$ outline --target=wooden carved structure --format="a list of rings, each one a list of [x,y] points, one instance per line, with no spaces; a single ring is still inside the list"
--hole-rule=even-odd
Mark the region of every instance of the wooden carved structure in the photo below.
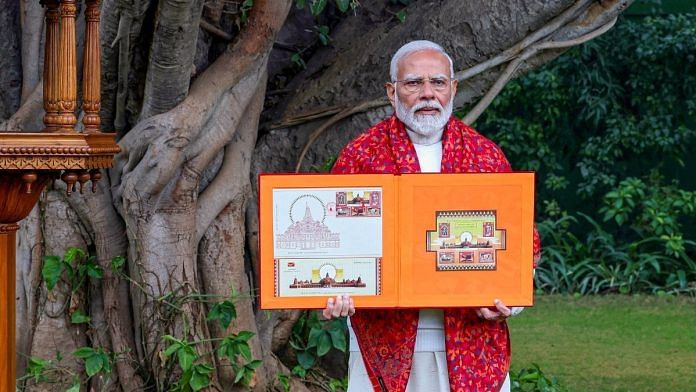
[[[96,191],[96,182],[102,177],[99,169],[111,167],[113,156],[120,151],[112,134],[102,133],[100,129],[100,43],[99,36],[100,0],[85,0],[86,31],[85,35],[82,89],[83,132],[76,132],[77,116],[77,62],[76,21],[77,7],[76,0],[40,0],[45,9],[46,30],[43,81],[44,130],[15,130],[0,134],[0,392],[14,392],[16,375],[15,330],[15,237],[18,226],[17,222],[26,217],[37,201],[41,192],[50,181],[60,179],[66,183],[68,196],[78,188],[81,193],[86,183],[91,182],[92,191]]]

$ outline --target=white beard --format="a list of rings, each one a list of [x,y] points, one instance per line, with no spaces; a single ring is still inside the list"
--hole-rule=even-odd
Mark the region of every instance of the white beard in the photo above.
[[[453,96],[444,108],[440,104],[437,100],[432,100],[415,103],[413,107],[408,108],[399,101],[398,94],[395,94],[396,117],[405,124],[412,142],[416,144],[428,145],[436,143],[440,141],[445,127],[452,113],[453,105]],[[436,115],[417,115],[416,111],[425,108],[436,108],[440,113]]]

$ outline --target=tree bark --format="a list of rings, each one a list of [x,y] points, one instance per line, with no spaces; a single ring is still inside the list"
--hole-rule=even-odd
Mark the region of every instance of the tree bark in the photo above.
[[[156,114],[165,112],[173,108],[186,97],[192,72],[193,62],[198,34],[198,28],[203,4],[203,0],[162,0],[159,5],[154,38],[150,52],[150,58],[145,87],[145,97],[140,118],[144,119]]]
[[[22,65],[21,46],[20,9],[18,1],[10,1],[4,6],[0,8],[0,34],[3,38],[0,41],[0,67],[3,71],[0,80],[0,119],[4,120],[10,117],[10,115],[16,111],[20,104],[22,84]]]

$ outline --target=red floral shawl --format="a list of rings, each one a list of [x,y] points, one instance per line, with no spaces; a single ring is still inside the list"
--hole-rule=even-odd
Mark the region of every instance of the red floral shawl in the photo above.
[[[506,322],[487,321],[478,317],[473,308],[449,308],[444,310],[445,343],[450,387],[451,391],[499,391],[509,370],[510,346]],[[396,310],[358,310],[351,321],[372,384],[376,391],[405,392],[411,368],[418,323],[418,309],[400,309]],[[372,127],[355,139],[344,148],[331,172],[340,174],[357,173],[419,173],[420,168],[415,149],[401,121],[393,116]],[[498,146],[453,116],[447,124],[442,139],[443,147],[441,173],[478,172],[510,172],[511,168],[506,158]],[[535,229],[534,249],[535,255],[540,252],[539,239]]]

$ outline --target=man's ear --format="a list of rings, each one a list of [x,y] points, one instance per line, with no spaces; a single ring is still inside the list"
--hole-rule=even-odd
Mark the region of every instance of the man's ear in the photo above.
[[[455,78],[452,82],[452,86],[453,90],[452,95],[455,96],[456,96],[457,88],[458,84],[458,80],[456,79]]]
[[[396,108],[395,103],[395,96],[396,92],[395,91],[395,87],[393,83],[386,83],[386,85],[385,86],[388,98],[391,104],[394,109]]]

